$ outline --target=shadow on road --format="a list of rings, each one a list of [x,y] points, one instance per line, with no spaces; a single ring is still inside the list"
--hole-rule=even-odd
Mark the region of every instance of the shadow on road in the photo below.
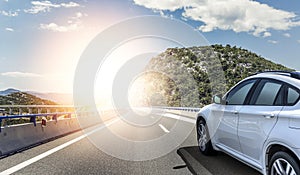
[[[184,147],[180,148],[177,150],[177,154],[184,160],[188,168],[193,174],[206,175],[259,175],[261,174],[257,171],[240,162],[233,158],[225,154],[220,152],[215,156],[205,156],[201,154],[197,146],[194,146],[190,147]]]

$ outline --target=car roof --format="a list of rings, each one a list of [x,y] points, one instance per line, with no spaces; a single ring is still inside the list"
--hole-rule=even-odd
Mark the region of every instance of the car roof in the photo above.
[[[261,72],[263,73],[258,73],[254,75],[247,78],[245,79],[258,78],[269,78],[282,81],[292,85],[295,86],[300,89],[300,80],[297,76],[300,75],[300,72],[294,72],[289,73],[285,72]],[[294,73],[296,75],[294,76],[292,75],[290,75]]]

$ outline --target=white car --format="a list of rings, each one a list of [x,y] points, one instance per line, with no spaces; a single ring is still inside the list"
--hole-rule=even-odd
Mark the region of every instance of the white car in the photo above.
[[[213,97],[213,104],[207,106],[201,109],[197,118],[197,137],[200,151],[205,155],[209,155],[218,151],[222,151],[254,168],[263,174],[268,175],[300,175],[300,104],[299,100],[300,96],[300,72],[270,71],[256,74],[241,81],[223,96],[217,95]]]

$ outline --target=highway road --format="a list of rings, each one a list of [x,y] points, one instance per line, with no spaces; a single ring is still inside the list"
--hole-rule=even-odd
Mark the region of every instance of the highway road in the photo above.
[[[168,151],[165,155],[151,160],[132,161],[143,158],[143,154],[134,154],[139,151],[135,146],[130,145],[126,152],[123,151],[123,156],[129,155],[126,160],[107,152],[107,150],[102,151],[98,144],[101,143],[110,143],[109,138],[106,137],[108,131],[134,142],[154,140],[170,133],[174,127],[179,121],[174,114],[156,113],[142,117],[131,115],[126,123],[122,118],[116,117],[106,122],[106,125],[102,124],[89,128],[87,132],[80,131],[31,148],[0,159],[0,174],[84,174],[171,174],[175,174],[226,175],[255,175],[259,173],[253,169],[222,153],[211,157],[207,157],[200,154],[196,145],[195,119],[189,117],[183,116],[179,119],[182,124],[182,129],[191,130],[185,140],[173,149]],[[155,155],[158,148],[151,148],[145,148],[145,155]],[[122,146],[118,143],[109,145],[111,150],[116,150]],[[95,143],[89,136],[93,135],[102,136],[97,138],[99,142]],[[168,143],[162,143],[160,148],[168,147]],[[132,121],[136,121],[139,127],[133,127]],[[115,154],[120,152],[116,151]]]

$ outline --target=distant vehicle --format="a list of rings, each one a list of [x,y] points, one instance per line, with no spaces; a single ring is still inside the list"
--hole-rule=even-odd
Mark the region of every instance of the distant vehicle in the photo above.
[[[220,94],[213,97],[213,103],[201,109],[197,118],[197,136],[199,148],[202,153],[209,156],[217,151],[222,151],[254,168],[263,174],[268,175],[300,175],[300,104],[299,100],[300,96],[300,72],[270,71],[256,74],[241,81],[222,97]]]

